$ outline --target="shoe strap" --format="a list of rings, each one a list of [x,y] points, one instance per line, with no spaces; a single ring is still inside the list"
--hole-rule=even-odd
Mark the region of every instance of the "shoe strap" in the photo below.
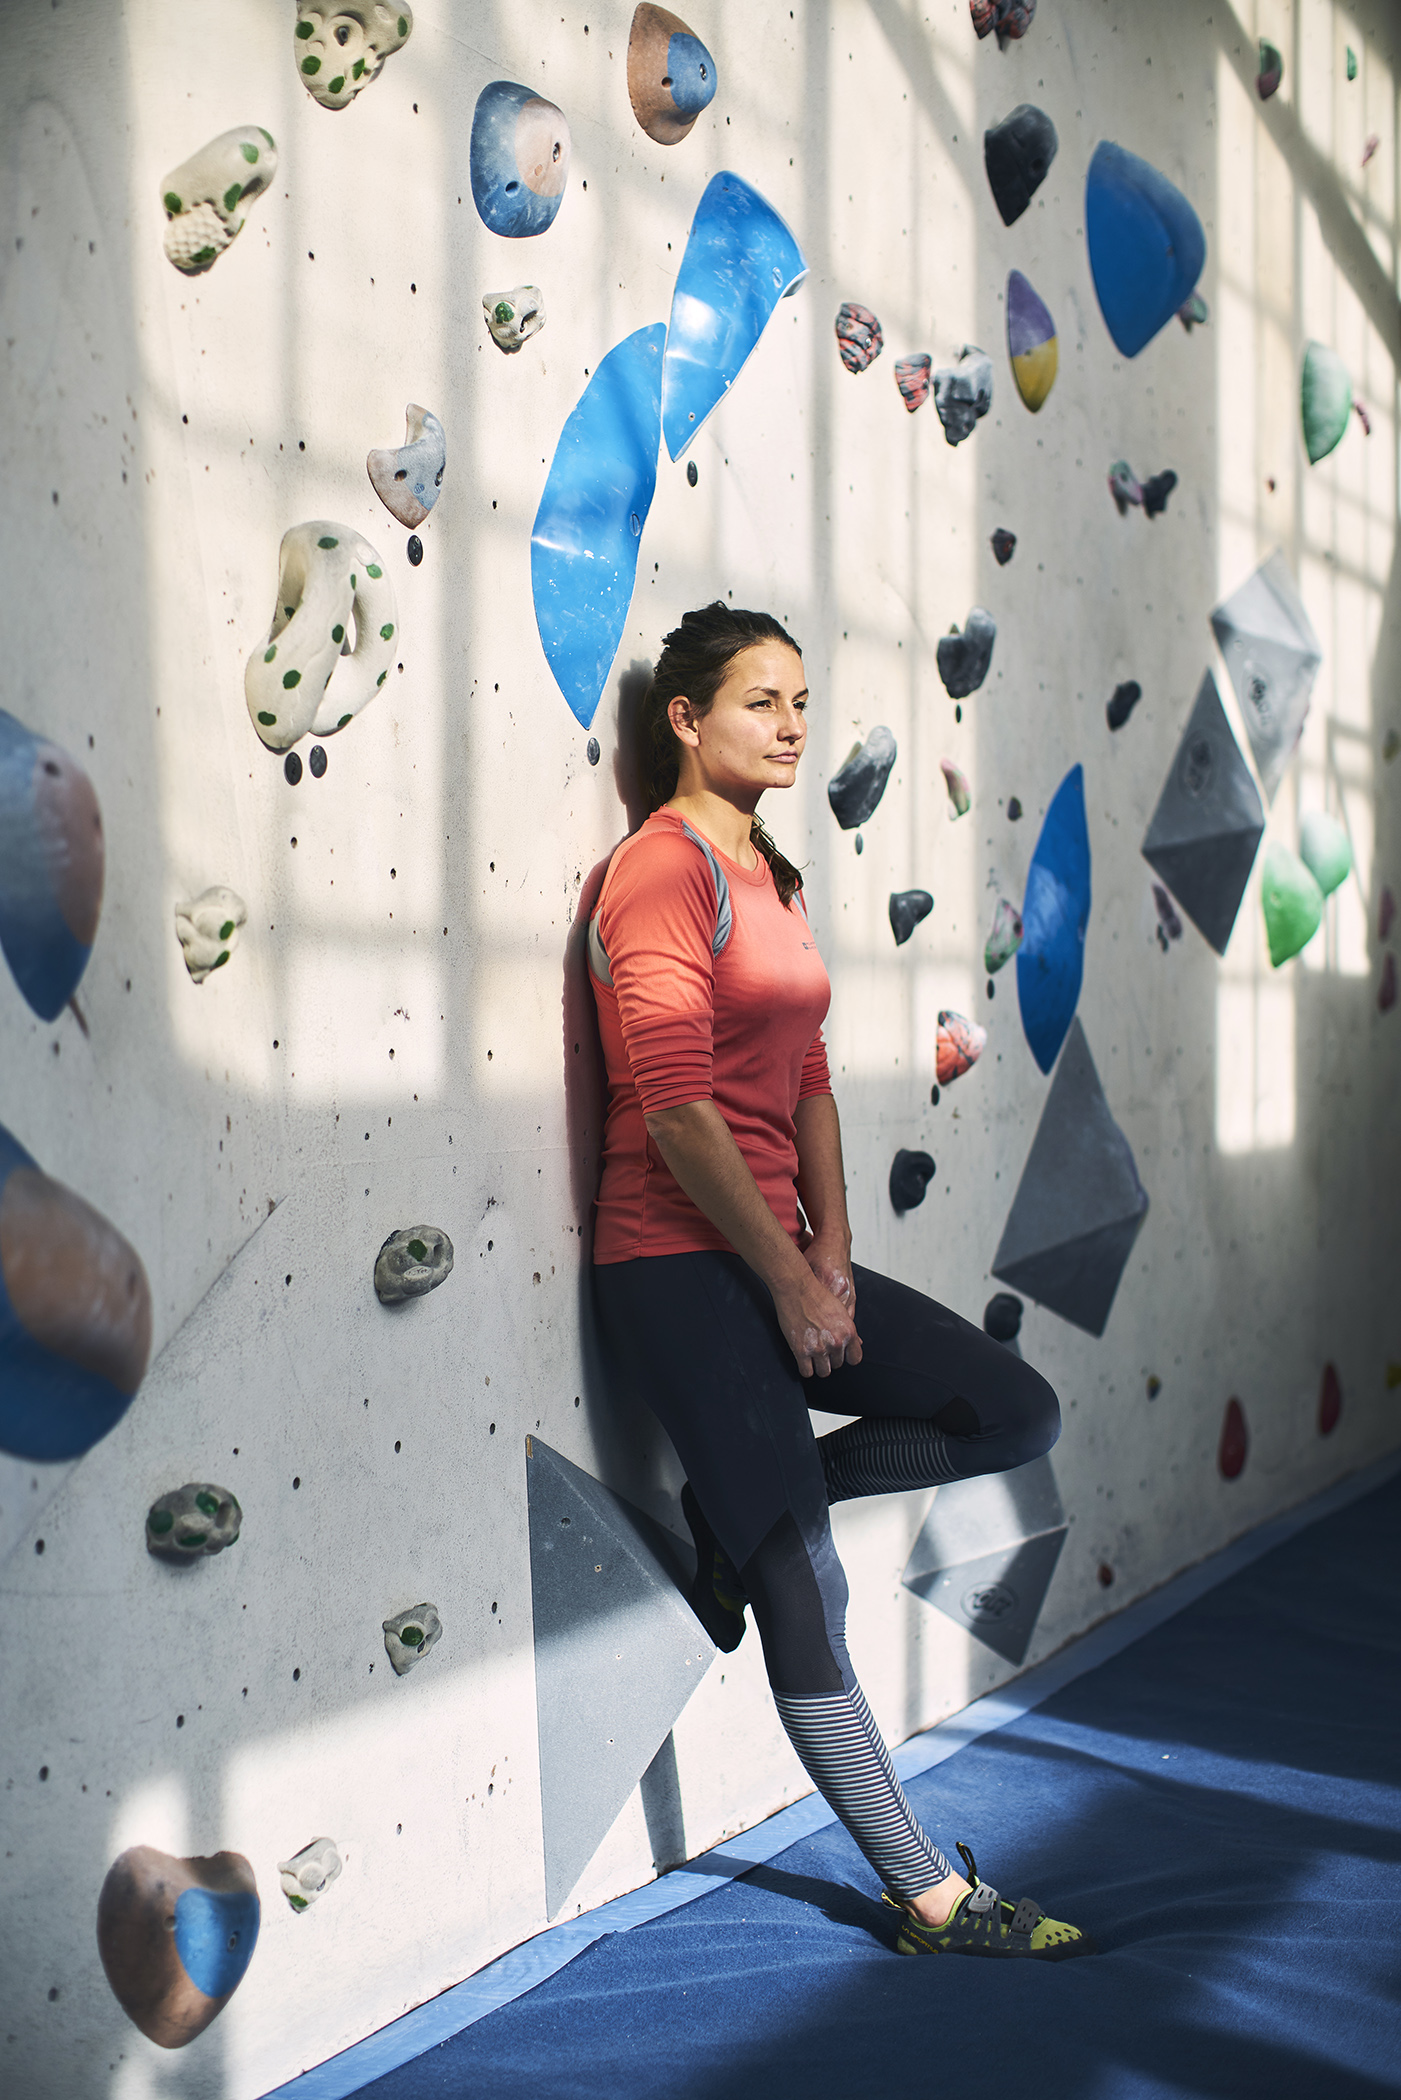
[[[971,1916],[1000,1915],[1000,1896],[998,1890],[985,1882],[979,1881],[973,1891],[964,1901],[964,1913]]]
[[[1018,1901],[1010,1923],[1011,1933],[1025,1935],[1029,1937],[1044,1914],[1036,1900],[1029,1897],[1024,1897]]]

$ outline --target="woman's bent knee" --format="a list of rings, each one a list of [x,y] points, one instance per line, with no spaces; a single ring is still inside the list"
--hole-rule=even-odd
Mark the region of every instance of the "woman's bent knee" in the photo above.
[[[1009,1467],[1027,1464],[1048,1454],[1058,1440],[1062,1427],[1060,1406],[1056,1392],[1041,1373],[1025,1362],[1019,1365],[1020,1375],[1017,1381],[1007,1427],[1009,1448],[1017,1454],[1008,1458]]]

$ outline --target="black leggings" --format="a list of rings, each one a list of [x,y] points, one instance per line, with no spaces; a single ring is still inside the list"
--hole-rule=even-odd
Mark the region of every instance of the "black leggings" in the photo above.
[[[1059,1406],[1050,1384],[1011,1350],[915,1290],[857,1266],[854,1271],[863,1360],[824,1379],[802,1380],[764,1284],[740,1257],[732,1252],[694,1252],[597,1266],[594,1270],[603,1342],[617,1372],[630,1376],[671,1436],[702,1513],[741,1576],[754,1610],[777,1710],[805,1768],[887,1887],[901,1898],[919,1894],[951,1871],[910,1810],[851,1666],[845,1645],[846,1580],[830,1534],[829,1504],[856,1496],[918,1489],[1017,1467],[1047,1453],[1060,1433]],[[816,1440],[809,1407],[860,1418]]]

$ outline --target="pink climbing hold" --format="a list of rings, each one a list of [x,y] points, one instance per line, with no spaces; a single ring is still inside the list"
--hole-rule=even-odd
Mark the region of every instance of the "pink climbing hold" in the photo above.
[[[1370,437],[1372,429],[1370,415],[1364,403],[1360,398],[1354,397],[1352,405],[1359,418],[1365,434]]]
[[[879,319],[869,308],[854,302],[846,302],[840,307],[835,324],[840,356],[846,369],[853,374],[865,371],[883,349],[883,336]]]
[[[929,354],[920,353],[897,359],[894,370],[896,383],[904,400],[907,411],[912,413],[918,410],[928,398],[930,390],[932,358]]]
[[[1232,1397],[1227,1403],[1218,1452],[1218,1467],[1223,1478],[1229,1480],[1237,1479],[1245,1466],[1249,1443],[1249,1437],[1244,1411],[1238,1398]]]
[[[1369,135],[1366,141],[1361,161],[1361,166],[1366,167],[1378,150],[1381,142],[1379,135],[1374,133]]]
[[[940,1010],[937,1019],[936,1057],[936,1079],[940,1087],[946,1086],[968,1071],[981,1055],[986,1045],[987,1035],[985,1028],[952,1011]]]

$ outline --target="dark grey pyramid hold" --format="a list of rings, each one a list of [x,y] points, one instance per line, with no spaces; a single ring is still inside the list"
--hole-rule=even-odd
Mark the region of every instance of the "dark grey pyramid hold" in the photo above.
[[[897,756],[897,746],[891,730],[878,724],[863,743],[855,746],[845,762],[828,783],[828,800],[843,830],[851,830],[866,822],[878,806]]]
[[[1110,730],[1116,731],[1125,725],[1142,695],[1142,689],[1137,681],[1129,680],[1119,684],[1106,707],[1106,716]]]
[[[1143,507],[1147,518],[1151,518],[1165,511],[1169,495],[1177,485],[1178,478],[1174,470],[1164,470],[1142,482]]]
[[[914,929],[933,909],[934,899],[927,891],[915,889],[904,892],[892,893],[889,899],[889,917],[896,944],[901,945],[908,941]]]
[[[1017,1341],[1024,1311],[1023,1301],[1011,1292],[998,1292],[988,1301],[983,1314],[983,1329],[990,1337],[1020,1352]]]
[[[955,628],[937,642],[936,656],[939,674],[951,698],[961,700],[980,688],[987,676],[997,632],[995,622],[986,610],[976,605],[970,610],[962,634]]]
[[[1149,1205],[1127,1141],[1111,1115],[1078,1017],[1071,1023],[992,1268],[992,1275],[1093,1335],[1102,1335],[1118,1284]]]
[[[1015,1665],[1024,1660],[1068,1530],[1049,1458],[1042,1458],[1012,1472],[955,1482],[939,1489],[912,1550],[902,1578],[905,1586]]]
[[[1264,811],[1255,783],[1228,723],[1211,671],[1206,671],[1141,851],[1214,950],[1224,955],[1264,828]]]
[[[1035,106],[1024,102],[984,134],[985,167],[993,196],[1004,224],[1010,226],[1025,212],[1036,189],[1041,185],[1058,150],[1058,135],[1050,116]]]
[[[547,1914],[553,1916],[573,1888],[700,1681],[715,1652],[676,1586],[686,1575],[680,1542],[617,1495],[534,1437],[527,1440],[527,1485]]]
[[[889,1192],[893,1208],[901,1215],[923,1203],[928,1183],[936,1173],[936,1163],[928,1153],[912,1151],[901,1148],[896,1154],[890,1171]]]

